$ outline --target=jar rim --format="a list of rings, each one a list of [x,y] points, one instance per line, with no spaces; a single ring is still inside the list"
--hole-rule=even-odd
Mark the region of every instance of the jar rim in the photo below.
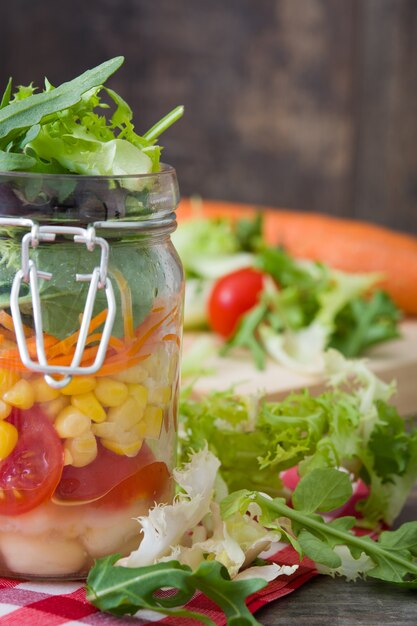
[[[161,176],[177,174],[174,167],[165,163],[161,163],[159,171],[155,172],[135,174],[98,175],[68,174],[61,173],[57,174],[40,172],[10,171],[0,171],[0,177],[21,178],[30,178],[46,180],[73,180],[94,181],[117,180],[152,179],[156,179]]]
[[[6,217],[23,217],[32,219],[40,223],[59,223],[63,221],[81,225],[107,221],[150,221],[168,218],[176,209],[180,197],[176,171],[172,166],[162,163],[160,171],[154,173],[133,175],[89,176],[74,174],[53,174],[22,172],[14,172],[0,173],[0,215]]]

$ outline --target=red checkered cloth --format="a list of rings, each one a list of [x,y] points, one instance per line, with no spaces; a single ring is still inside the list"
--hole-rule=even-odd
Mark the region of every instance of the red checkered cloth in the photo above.
[[[159,622],[161,626],[195,626],[195,619],[180,619],[166,618],[156,613],[141,611],[134,617],[115,617],[109,614],[100,612],[86,600],[84,586],[77,582],[59,582],[53,583],[15,580],[0,578],[0,625],[5,626],[79,626],[83,625],[100,626],[114,626],[128,625],[142,626]],[[269,603],[292,592],[317,574],[313,562],[306,558],[292,576],[282,576],[271,582],[267,586],[248,598],[248,607],[252,613]],[[223,626],[227,623],[223,612],[201,593],[197,593],[185,607],[205,614],[219,626]],[[298,556],[290,546],[278,551],[270,560],[279,564],[291,565],[299,562]]]

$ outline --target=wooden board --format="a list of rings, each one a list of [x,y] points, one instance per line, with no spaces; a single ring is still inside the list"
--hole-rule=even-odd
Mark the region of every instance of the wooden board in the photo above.
[[[225,390],[234,386],[237,393],[252,393],[263,391],[269,400],[277,400],[287,395],[289,391],[308,388],[314,393],[319,393],[324,390],[325,382],[323,376],[306,376],[289,370],[271,361],[268,362],[266,370],[262,371],[256,370],[249,355],[243,351],[233,352],[233,356],[211,358],[205,365],[214,372],[202,377],[196,382],[194,390],[197,395],[204,394],[212,390]],[[401,326],[402,338],[375,347],[366,354],[370,368],[387,382],[396,379],[397,391],[393,401],[402,415],[417,415],[417,321],[404,321]],[[196,335],[186,333],[184,339],[184,355],[195,339]]]

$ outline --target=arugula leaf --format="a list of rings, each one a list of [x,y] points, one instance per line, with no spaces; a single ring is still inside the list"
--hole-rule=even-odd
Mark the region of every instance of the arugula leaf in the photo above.
[[[317,468],[302,479],[295,489],[292,495],[292,502],[295,509],[310,513],[318,510],[324,512],[332,511],[345,503],[352,495],[352,487],[350,479],[348,475],[335,469],[327,468]]]
[[[36,159],[26,154],[7,152],[0,149],[0,171],[28,170],[32,168],[36,163]]]
[[[4,92],[0,102],[0,109],[2,109],[9,104],[11,96],[12,86],[12,78],[10,77],[7,84]]]
[[[68,108],[76,104],[87,91],[104,83],[123,63],[124,58],[120,56],[107,61],[92,69],[88,70],[76,78],[52,90],[32,95],[27,98],[13,102],[0,110],[0,138],[2,147],[8,144],[10,133],[16,133],[17,130],[27,128],[38,123],[47,116]]]
[[[384,292],[378,289],[369,300],[358,297],[348,302],[335,318],[334,328],[329,345],[343,353],[345,356],[352,357],[362,353],[368,348],[378,343],[399,337],[399,333],[397,325],[401,318],[401,314],[389,296]]]
[[[222,518],[226,519],[236,510],[244,508],[248,502],[256,503],[261,509],[260,520],[276,517],[282,526],[285,519],[289,520],[292,533],[297,541],[292,544],[298,551],[301,557],[306,554],[329,573],[338,569],[343,575],[342,561],[340,547],[347,551],[351,559],[358,562],[356,575],[365,575],[412,588],[417,588],[417,522],[408,522],[395,531],[384,531],[376,542],[367,536],[357,536],[352,533],[351,529],[355,520],[351,517],[337,519],[327,523],[314,511],[292,508],[281,497],[271,500],[258,493],[243,490],[229,495],[221,504]],[[326,469],[321,475],[321,481],[324,490],[332,491],[334,483],[334,472]],[[302,478],[299,484],[299,489],[308,491],[312,485],[308,479]],[[370,558],[363,559],[363,554]],[[362,564],[363,570],[359,569]]]
[[[256,579],[237,581],[230,580],[227,570],[217,561],[204,561],[194,572],[187,566],[174,561],[138,568],[127,568],[114,565],[120,555],[114,555],[97,561],[87,577],[87,599],[98,608],[116,615],[134,614],[140,609],[152,610],[173,617],[194,618],[209,626],[215,626],[214,622],[205,615],[182,608],[198,590],[202,592],[222,609],[227,617],[229,625],[259,626],[259,622],[252,616],[245,604],[245,598],[267,585],[264,580]],[[166,596],[158,595],[158,592],[168,584],[177,591],[172,595]]]

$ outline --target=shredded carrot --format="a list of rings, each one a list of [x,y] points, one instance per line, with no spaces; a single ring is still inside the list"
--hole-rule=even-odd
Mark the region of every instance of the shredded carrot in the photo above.
[[[176,346],[180,347],[180,338],[177,334],[173,333],[169,333],[169,334],[163,336],[162,339],[164,341],[173,341],[178,345]]]
[[[6,329],[3,327],[2,329],[1,327],[1,332],[5,339],[11,341],[15,343],[16,341],[16,336],[14,331],[10,331]]]
[[[12,369],[21,372],[27,372],[28,370],[23,364],[20,359],[18,360],[7,357],[6,359],[3,355],[4,354],[0,354],[0,366],[8,369]]]
[[[134,366],[146,359],[149,358],[150,354],[146,354],[142,355],[128,358],[127,360],[123,358],[116,361],[107,360],[102,367],[96,374],[96,376],[108,376],[115,373],[119,372]]]
[[[73,358],[73,354],[65,355],[58,356],[52,359],[48,359],[49,365],[61,365],[66,366],[70,366]],[[98,350],[98,346],[95,346],[85,349],[82,357],[81,362],[82,364],[86,361],[94,359],[96,355]]]
[[[71,335],[63,340],[56,342],[54,346],[48,351],[48,358],[52,358],[59,355],[64,354],[69,354],[74,346],[77,342],[79,337],[80,331],[78,330]],[[88,329],[88,334],[90,334],[104,323],[107,315],[108,310],[106,309],[102,311],[91,320]]]
[[[147,330],[143,335],[139,336],[135,342],[132,345],[127,352],[128,355],[135,355],[138,351],[152,335],[157,329],[161,327],[164,322],[173,314],[177,307],[176,306],[170,311],[162,318]]]
[[[113,347],[118,353],[125,350],[127,346],[123,341],[111,335],[109,341],[109,346]],[[89,336],[86,343],[88,345],[95,342],[100,342],[102,335],[101,333],[96,333]]]
[[[96,376],[104,376],[119,372],[137,364],[149,357],[149,353],[139,355],[138,352],[163,324],[172,320],[178,311],[178,305],[175,306],[163,316],[158,315],[166,310],[164,306],[160,306],[153,308],[150,315],[137,329],[133,329],[133,316],[129,320],[129,301],[128,298],[125,302],[124,316],[125,322],[125,336],[123,341],[111,335],[105,362]],[[58,366],[70,366],[73,358],[73,349],[79,338],[79,330],[62,340],[58,340],[55,336],[44,334],[44,343],[48,364]],[[3,311],[0,311],[0,326],[4,327],[0,334],[0,343],[9,339],[9,335],[12,334],[13,347],[9,347],[0,352],[0,366],[14,369],[20,372],[27,371],[26,367],[22,364],[19,351],[15,340],[12,317]],[[102,332],[92,332],[97,329],[105,322],[107,310],[103,310],[91,320],[86,345],[80,364],[86,368],[93,363],[98,351],[98,345],[102,337]],[[31,359],[36,357],[36,339],[32,330],[25,326],[25,333],[31,333],[26,342]],[[167,333],[161,338],[165,341],[175,341],[179,346],[180,338],[174,333]]]
[[[0,313],[0,325],[7,329],[8,330],[13,332],[13,335],[15,332],[15,328],[12,316],[7,313],[3,310],[1,310]],[[33,332],[34,331],[27,326],[23,325],[23,329],[24,333],[26,336],[30,336]]]

